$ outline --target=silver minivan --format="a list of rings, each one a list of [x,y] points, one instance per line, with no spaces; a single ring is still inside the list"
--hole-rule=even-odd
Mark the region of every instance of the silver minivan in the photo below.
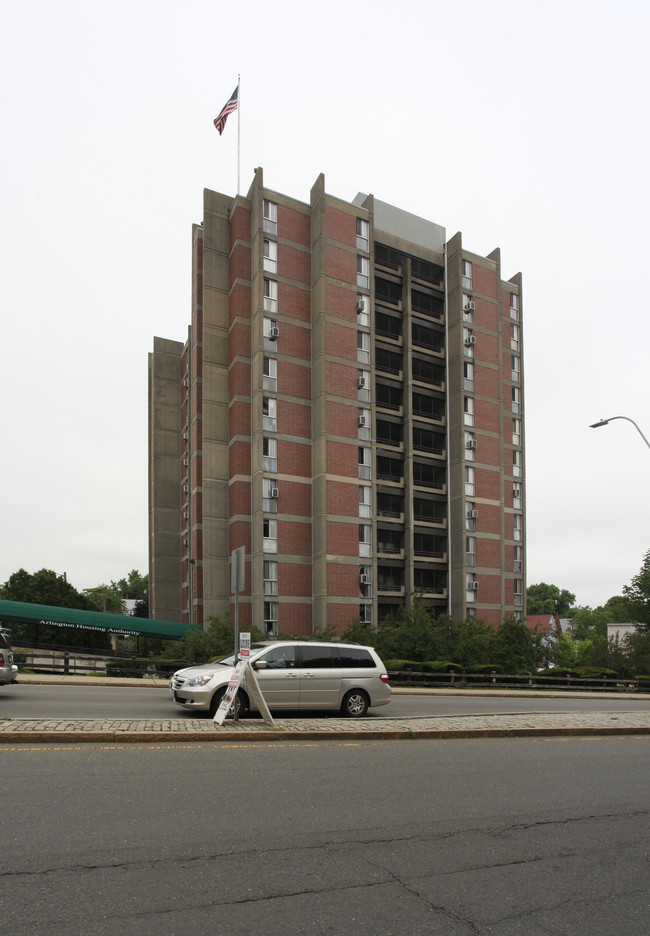
[[[16,681],[17,673],[17,667],[13,662],[13,656],[7,638],[7,633],[0,629],[0,685],[4,685]]]
[[[274,641],[251,645],[250,662],[269,710],[338,710],[347,717],[363,717],[369,707],[388,704],[391,693],[386,669],[373,648],[353,644],[322,641]],[[213,662],[176,671],[171,680],[170,688],[173,701],[189,710],[204,711],[214,716],[234,670],[234,654]],[[251,705],[244,680],[237,694],[238,715],[244,713]]]

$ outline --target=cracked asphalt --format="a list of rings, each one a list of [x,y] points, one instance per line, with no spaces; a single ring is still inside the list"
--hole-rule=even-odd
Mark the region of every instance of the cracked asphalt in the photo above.
[[[619,932],[639,936],[646,933],[649,900],[647,783],[650,755],[647,736],[497,738],[488,745],[458,738],[405,746],[390,739],[309,741],[296,734],[270,745],[219,742],[91,745],[19,745],[0,749],[4,802],[12,804],[12,819],[0,853],[0,895],[5,932],[20,936],[42,931],[51,936],[179,936],[190,933],[230,936],[305,934],[348,936],[516,936],[607,936]]]

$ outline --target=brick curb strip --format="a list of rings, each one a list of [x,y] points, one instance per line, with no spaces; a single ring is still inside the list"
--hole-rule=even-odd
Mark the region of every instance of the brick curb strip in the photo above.
[[[217,726],[209,719],[122,720],[108,719],[0,719],[0,744],[36,743],[122,743],[201,742],[220,743],[301,740],[407,740],[428,739],[579,736],[610,735],[650,735],[650,712],[620,712],[616,713],[557,713],[422,717],[416,718],[373,718],[356,721],[332,718],[281,719],[272,727],[265,727],[259,719],[246,719]]]

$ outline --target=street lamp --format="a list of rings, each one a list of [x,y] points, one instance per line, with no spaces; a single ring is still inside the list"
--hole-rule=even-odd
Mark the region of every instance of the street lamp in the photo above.
[[[595,423],[590,425],[590,428],[598,428],[606,425],[614,419],[622,419],[632,423],[641,436],[648,447],[650,448],[650,443],[635,421],[629,417],[623,416],[616,416],[606,419],[602,419]]]

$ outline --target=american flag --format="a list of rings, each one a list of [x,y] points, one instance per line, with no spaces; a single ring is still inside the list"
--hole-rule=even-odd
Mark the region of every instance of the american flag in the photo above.
[[[229,114],[237,110],[238,104],[238,97],[239,85],[237,87],[221,111],[217,118],[214,119],[214,124],[220,135],[222,134]]]

